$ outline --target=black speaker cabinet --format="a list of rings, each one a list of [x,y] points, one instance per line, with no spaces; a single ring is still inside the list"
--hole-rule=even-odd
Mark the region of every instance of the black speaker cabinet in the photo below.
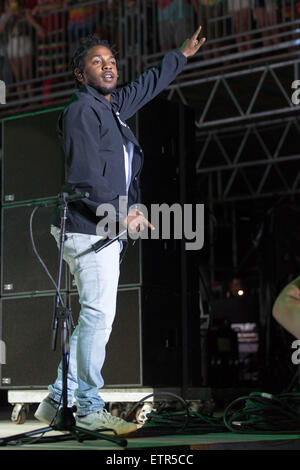
[[[2,270],[1,281],[1,291],[2,295],[12,295],[24,293],[33,293],[54,291],[55,289],[35,254],[32,247],[29,228],[30,222],[30,216],[35,206],[29,205],[27,206],[11,207],[2,209],[1,264]],[[37,210],[33,219],[33,234],[36,247],[41,257],[47,266],[52,276],[56,282],[57,275],[59,251],[53,237],[50,233],[50,215],[53,208],[43,207]],[[67,265],[64,263],[61,289],[67,290]]]
[[[180,293],[137,287],[118,290],[117,309],[112,331],[106,350],[106,359],[102,372],[106,386],[124,387],[131,386],[180,386],[182,379],[182,343],[181,332],[182,326]],[[44,294],[36,296],[2,297],[1,302],[0,327],[1,333],[0,338],[6,346],[6,364],[1,366],[1,388],[46,388],[55,378],[60,356],[60,330],[57,339],[57,349],[54,353],[50,348],[51,334],[51,327],[54,309],[55,295]],[[77,294],[63,294],[72,310],[75,325],[77,324],[80,308]]]
[[[194,147],[195,136],[194,113],[190,108],[182,104],[160,99],[154,99],[143,107],[137,114],[128,120],[128,124],[137,137],[144,153],[144,164],[140,180],[140,195],[141,203],[147,208],[149,219],[154,223],[151,216],[154,205],[159,206],[162,212],[164,204],[166,212],[160,215],[158,225],[153,235],[158,235],[159,239],[143,240],[141,252],[143,285],[164,287],[168,289],[180,289],[182,274],[182,240],[176,239],[174,235],[175,229],[175,207],[184,208],[184,204],[195,204],[195,145]],[[170,238],[165,237],[163,227],[167,225],[168,209],[169,215]],[[157,118],[163,125],[157,124]],[[177,218],[177,228],[180,223]]]
[[[60,358],[60,338],[58,338],[57,349],[55,352],[51,349],[51,326],[53,317],[55,296],[51,295],[45,295],[41,296],[26,296],[3,298],[1,300],[1,341],[4,341],[6,352],[6,363],[1,366],[1,388],[43,388],[49,385],[55,377]]]
[[[108,343],[106,361],[103,368],[103,374],[105,385],[114,386],[141,385],[146,386],[178,386],[181,382],[182,343],[181,338],[181,297],[179,292],[156,288],[133,287],[118,290],[117,310],[110,339]],[[70,304],[75,318],[79,317],[80,307],[77,294],[70,294],[71,300]]]
[[[142,346],[143,356],[143,384],[146,386],[179,386],[182,382],[182,329],[181,306],[181,296],[180,292],[175,290],[157,286],[145,287],[142,290],[142,334],[143,342]]]
[[[102,370],[104,381],[106,386],[135,386],[142,385],[142,349],[141,326],[141,289],[132,287],[128,289],[120,289],[118,293],[116,314],[110,338],[106,348],[106,359]],[[80,307],[77,294],[70,294],[70,305],[75,318],[77,319],[80,311]]]
[[[42,295],[40,296],[31,296],[9,297],[1,299],[1,332],[0,339],[4,342],[6,350],[6,364],[1,366],[1,388],[45,388],[55,380],[57,368],[60,360],[60,329],[58,331],[56,352],[51,349],[51,326],[53,317],[55,296],[51,295]],[[139,288],[118,291],[118,302],[116,316],[111,336],[106,349],[106,360],[102,371],[106,386],[136,386],[141,385],[142,369],[141,344],[141,325],[140,292]],[[76,326],[80,309],[77,295],[73,294],[66,300],[72,309],[74,323]],[[64,294],[64,300],[68,297]]]
[[[130,239],[128,246],[125,256],[120,266],[120,271],[119,286],[123,288],[124,287],[132,285],[141,285],[142,281],[142,268],[141,251],[142,247],[141,244],[141,240],[136,240],[133,244]]]
[[[120,270],[119,287],[124,288],[141,285],[142,281],[142,273],[141,250],[141,240],[137,240],[134,244],[130,239],[126,253],[120,265]],[[70,292],[77,292],[77,290],[73,275],[70,272]]]
[[[41,200],[59,193],[63,172],[63,157],[56,134],[56,123],[60,110],[52,111],[4,121],[3,195],[2,199],[5,204],[2,214],[2,294],[6,295],[2,300],[2,337],[8,344],[8,363],[3,367],[5,379],[11,378],[11,386],[46,385],[54,379],[56,369],[52,365],[44,369],[48,353],[47,327],[42,324],[43,342],[34,338],[39,335],[37,324],[41,321],[49,322],[40,312],[51,312],[52,297],[48,296],[14,298],[15,294],[50,292],[53,288],[43,269],[36,259],[31,247],[29,233],[29,217],[33,207],[23,203],[18,207],[12,207],[16,201]],[[143,240],[130,247],[121,266],[117,311],[112,333],[107,348],[107,358],[102,372],[107,386],[180,386],[185,369],[193,360],[197,362],[197,355],[192,353],[190,329],[197,336],[199,329],[193,325],[197,316],[195,279],[195,252],[187,254],[183,249],[184,240],[171,239]],[[160,100],[153,100],[128,122],[138,139],[144,151],[145,161],[141,179],[141,200],[151,214],[151,204],[194,203],[195,154],[194,149],[194,125],[193,112],[181,104]],[[34,226],[36,244],[52,275],[56,273],[58,250],[49,232],[50,209],[39,209]],[[76,320],[80,309],[77,294],[65,267],[62,288],[68,292],[68,298]],[[182,365],[182,359],[187,355],[190,363]],[[23,370],[25,359],[30,365]],[[164,125],[156,125],[158,117]]]
[[[47,111],[27,114],[21,116],[4,119],[2,125],[3,152],[2,157],[2,200],[3,204],[47,198],[58,194],[64,177],[64,162],[63,153],[57,133],[57,120],[61,109],[55,109]]]

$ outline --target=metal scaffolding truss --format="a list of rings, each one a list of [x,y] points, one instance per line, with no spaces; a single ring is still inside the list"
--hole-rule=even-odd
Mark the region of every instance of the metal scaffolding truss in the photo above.
[[[246,124],[225,129],[212,129],[198,139],[199,152],[196,167],[201,192],[206,193],[211,201],[222,202],[246,199],[256,199],[260,197],[271,196],[282,194],[294,194],[300,192],[299,150],[300,130],[299,117],[290,117],[283,119],[279,119],[266,122]]]
[[[196,119],[197,151],[196,168],[200,193],[203,197],[215,202],[237,201],[244,199],[255,199],[276,194],[294,194],[300,192],[299,152],[300,124],[298,119],[300,107],[292,97],[298,84],[300,59],[265,64],[242,70],[190,80],[183,80],[169,86],[167,99],[177,99],[194,108]]]
[[[277,63],[266,63],[259,66],[227,73],[215,74],[211,76],[192,80],[187,79],[168,86],[169,93],[167,97],[170,101],[176,93],[182,102],[195,108],[197,112],[196,127],[201,131],[214,127],[225,126],[230,124],[256,120],[272,116],[286,115],[298,113],[300,108],[292,102],[292,83],[299,79],[299,70],[300,58],[284,61]]]

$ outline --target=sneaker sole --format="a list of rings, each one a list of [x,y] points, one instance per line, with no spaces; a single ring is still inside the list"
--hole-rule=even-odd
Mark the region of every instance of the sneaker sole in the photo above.
[[[119,432],[110,428],[101,428],[89,425],[85,423],[79,422],[81,421],[76,421],[76,426],[81,427],[81,428],[93,431],[98,431],[99,433],[119,436],[128,434],[133,432],[137,430],[137,426],[133,423],[128,423],[128,426],[123,430]]]

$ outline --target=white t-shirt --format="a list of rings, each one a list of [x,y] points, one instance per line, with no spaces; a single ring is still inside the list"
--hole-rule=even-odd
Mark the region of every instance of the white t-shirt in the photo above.
[[[126,187],[126,194],[128,194],[129,186],[131,181],[132,173],[132,164],[133,156],[134,144],[130,141],[124,138],[123,139],[124,160],[125,166]]]

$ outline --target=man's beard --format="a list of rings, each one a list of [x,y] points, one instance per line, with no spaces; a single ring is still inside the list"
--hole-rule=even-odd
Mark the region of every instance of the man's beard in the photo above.
[[[115,90],[117,85],[116,84],[108,87],[104,87],[98,84],[94,84],[96,85],[93,85],[95,89],[105,96],[110,94]]]

